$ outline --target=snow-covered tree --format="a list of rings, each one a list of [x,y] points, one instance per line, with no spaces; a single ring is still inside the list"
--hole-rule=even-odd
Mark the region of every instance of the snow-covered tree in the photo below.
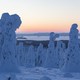
[[[57,68],[57,64],[58,65],[56,62],[57,58],[56,59],[57,55],[55,53],[55,42],[54,42],[57,37],[59,37],[59,35],[58,35],[53,32],[51,32],[50,35],[50,40],[48,46],[46,59],[45,63],[45,67],[50,68]]]
[[[1,56],[2,47],[4,40],[3,42],[3,37],[2,32],[0,27],[0,62],[1,60],[2,54]],[[1,24],[0,26],[1,28]]]
[[[72,24],[69,35],[70,40],[69,41],[68,49],[66,53],[66,56],[65,63],[62,69],[64,72],[80,72],[80,56],[79,46],[78,42],[79,44],[78,40],[79,42],[78,37],[78,28],[77,30],[78,25],[76,24]]]
[[[36,61],[35,59],[36,63],[36,66],[42,66],[43,62],[43,44],[40,43],[40,44],[37,49],[36,56]]]
[[[23,42],[22,43],[21,41],[17,47],[17,51],[16,56],[17,54],[17,60],[19,64],[19,65],[23,66],[24,64],[24,58],[25,60],[24,56],[25,57],[24,53],[25,55],[24,51]]]
[[[64,52],[65,54],[65,44],[61,41],[57,41],[56,52],[56,54],[57,60],[56,60],[59,68],[61,68],[62,67],[64,63],[64,59],[65,55]]]
[[[21,23],[20,17],[16,14],[12,15],[7,14],[9,13],[6,13],[2,14],[2,16],[0,22],[2,24],[1,28],[2,32],[2,35],[4,39],[2,40],[4,40],[1,53],[2,57],[1,60],[0,69],[0,73],[9,73],[13,72],[14,73],[19,72],[19,69],[15,59],[15,52],[16,48],[15,50],[16,46],[16,36],[15,32],[18,27],[19,29],[19,27]]]
[[[27,55],[26,62],[26,67],[30,68],[35,67],[35,57],[34,46],[30,45]]]

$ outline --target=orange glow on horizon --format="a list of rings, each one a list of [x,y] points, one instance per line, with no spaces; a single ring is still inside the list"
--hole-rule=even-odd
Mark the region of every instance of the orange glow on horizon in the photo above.
[[[75,21],[76,20],[66,21],[63,22],[62,20],[60,23],[60,19],[59,21],[52,23],[54,22],[49,23],[51,22],[47,23],[43,22],[45,23],[40,22],[36,22],[32,23],[32,21],[30,25],[29,21],[27,24],[23,24],[22,22],[22,24],[18,30],[15,32],[69,32],[72,24],[75,23],[79,24],[78,25],[78,29],[80,29],[80,24],[79,20]]]
[[[69,32],[70,26],[72,25],[38,25],[32,26],[28,26],[24,25],[26,26],[21,25],[19,29],[18,28],[17,32]]]

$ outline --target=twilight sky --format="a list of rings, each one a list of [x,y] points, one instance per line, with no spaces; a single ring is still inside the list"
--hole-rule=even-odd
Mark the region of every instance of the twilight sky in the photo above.
[[[0,0],[0,16],[3,14],[1,13],[8,12],[11,14],[19,14],[22,20],[22,24],[18,31],[16,32],[52,32],[50,31],[57,32],[68,32],[72,23],[76,23],[80,26],[80,0]],[[80,31],[80,27],[78,27],[78,28]]]

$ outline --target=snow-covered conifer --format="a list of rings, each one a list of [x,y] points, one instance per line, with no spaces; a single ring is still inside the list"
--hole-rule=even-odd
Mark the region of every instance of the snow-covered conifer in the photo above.
[[[55,42],[54,42],[57,37],[59,37],[59,35],[54,33],[55,32],[51,32],[50,35],[50,40],[48,46],[46,59],[45,63],[45,67],[50,68],[57,68],[57,64],[58,65],[56,61],[58,59],[56,58],[57,56],[55,52]]]
[[[30,45],[27,55],[26,62],[26,67],[30,68],[35,67],[35,57],[34,46],[32,45]]]
[[[16,46],[16,36],[15,32],[18,27],[19,29],[19,27],[21,23],[20,17],[19,16],[15,14],[16,15],[9,15],[8,13],[4,13],[1,18],[0,22],[2,23],[1,29],[2,31],[2,35],[4,39],[4,40],[1,53],[2,57],[1,60],[0,69],[0,73],[8,73],[15,72],[13,73],[19,72],[19,69],[15,59],[15,52],[16,48],[15,50]]]
[[[43,62],[43,54],[44,56],[43,51],[43,46],[40,42],[40,44],[37,49],[36,56],[36,66],[42,66]]]
[[[18,46],[17,47],[18,51],[17,52],[17,60],[19,64],[19,65],[23,66],[24,64],[24,55],[25,57],[23,47],[23,42],[20,42]]]
[[[57,41],[56,50],[56,54],[57,60],[56,60],[58,64],[58,67],[61,68],[62,67],[64,63],[64,59],[65,55],[64,52],[65,54],[65,44],[61,41]]]
[[[79,44],[78,40],[79,42],[78,37],[78,28],[77,30],[78,25],[76,24],[72,24],[69,35],[70,40],[69,41],[68,49],[66,53],[66,56],[65,63],[62,69],[64,72],[80,72],[80,56],[79,46],[78,42]]]

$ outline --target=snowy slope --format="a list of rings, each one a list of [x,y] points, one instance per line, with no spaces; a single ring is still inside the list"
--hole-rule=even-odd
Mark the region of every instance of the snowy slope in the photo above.
[[[51,79],[52,80],[80,80],[80,73],[74,73],[69,75],[71,76],[67,77],[63,74],[65,73],[63,73],[58,69],[52,69],[50,70],[46,68],[39,67],[33,68],[29,68],[21,67],[21,73],[17,74],[14,75],[16,75],[16,79],[14,80],[41,80],[42,79],[43,80],[42,77],[47,77]],[[7,74],[1,74],[0,76],[0,80],[9,80],[7,78],[10,76]],[[50,80],[48,79],[46,79],[46,80]],[[64,78],[64,76],[65,76],[65,77]],[[44,79],[44,80],[45,80],[45,79]]]

